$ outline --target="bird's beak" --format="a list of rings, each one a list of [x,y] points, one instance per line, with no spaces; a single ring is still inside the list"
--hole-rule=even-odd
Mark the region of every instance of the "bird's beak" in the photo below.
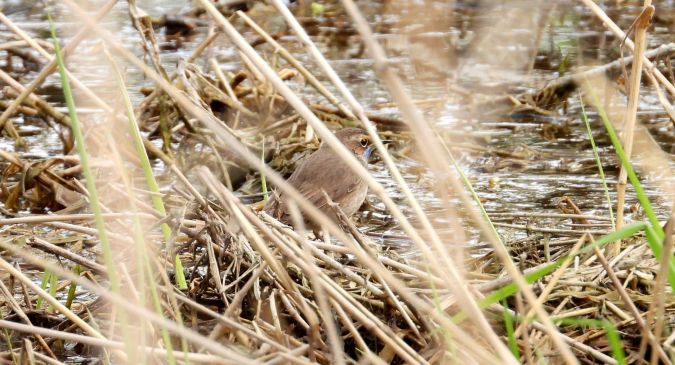
[[[366,163],[369,159],[369,158],[376,149],[375,145],[371,144],[366,148],[366,149],[364,152],[364,158],[366,161]],[[385,145],[389,144],[393,142],[392,140],[382,140],[382,143]]]
[[[371,145],[368,146],[364,152],[364,155],[363,155],[366,162],[368,162],[369,158],[370,157],[372,153],[376,148],[375,146],[371,144]]]

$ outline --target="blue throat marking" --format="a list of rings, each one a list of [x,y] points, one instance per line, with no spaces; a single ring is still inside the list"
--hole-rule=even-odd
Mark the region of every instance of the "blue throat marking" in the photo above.
[[[375,146],[373,145],[371,145],[367,147],[363,154],[363,156],[366,162],[367,163],[370,157],[374,151],[375,150]]]

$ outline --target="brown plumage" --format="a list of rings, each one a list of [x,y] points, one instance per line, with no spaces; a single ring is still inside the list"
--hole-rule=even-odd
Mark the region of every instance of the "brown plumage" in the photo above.
[[[347,216],[353,215],[359,208],[365,199],[367,191],[367,183],[347,166],[341,159],[326,143],[322,143],[319,149],[310,155],[294,172],[287,181],[320,210],[337,222],[337,218],[332,208],[328,205],[323,192],[327,194],[333,202],[337,203]],[[365,166],[372,149],[370,142],[370,138],[365,131],[359,128],[346,128],[337,132],[336,136]],[[292,224],[289,210],[283,194],[276,192],[265,206],[264,211],[286,224]],[[318,228],[309,220],[305,218],[305,223],[316,232]]]

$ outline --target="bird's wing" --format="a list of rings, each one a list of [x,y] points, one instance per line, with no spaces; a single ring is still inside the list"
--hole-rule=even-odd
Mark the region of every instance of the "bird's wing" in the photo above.
[[[323,209],[327,204],[324,193],[324,190],[334,202],[340,202],[360,184],[361,180],[357,175],[353,173],[345,163],[332,153],[329,157],[324,156],[321,160],[313,155],[289,178],[288,182],[297,188],[297,190],[319,209]],[[311,178],[310,175],[318,175]]]

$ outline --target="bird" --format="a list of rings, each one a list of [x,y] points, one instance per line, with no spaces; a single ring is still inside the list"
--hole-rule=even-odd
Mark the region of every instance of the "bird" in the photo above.
[[[216,5],[218,7],[222,10],[227,9],[231,11],[242,11],[246,12],[252,8],[255,4],[255,1],[247,0],[225,0],[223,3],[217,2]],[[287,7],[296,2],[296,0],[282,0],[282,3]]]
[[[318,209],[337,223],[339,221],[334,210],[328,203],[326,195],[341,208],[347,217],[351,217],[358,210],[365,200],[368,188],[366,181],[349,167],[345,161],[324,142],[319,149],[306,158],[286,181]],[[371,142],[370,136],[362,128],[343,128],[335,133],[338,140],[366,167],[370,156],[375,149]],[[264,207],[263,211],[285,224],[293,225],[287,200],[285,195],[275,192]],[[303,222],[312,229],[317,237],[320,227],[303,215]],[[384,144],[391,141],[383,141]]]

